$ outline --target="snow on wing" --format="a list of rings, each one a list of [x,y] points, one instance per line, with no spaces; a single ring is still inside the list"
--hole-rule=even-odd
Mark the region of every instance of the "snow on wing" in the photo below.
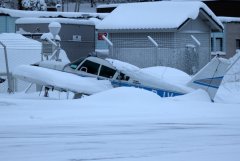
[[[109,89],[113,88],[111,84],[108,80],[99,80],[95,78],[85,77],[83,77],[76,75],[64,72],[54,70],[45,68],[27,65],[22,65],[15,69],[13,73],[14,77],[18,78],[19,79],[40,85],[44,86],[48,86],[60,89],[68,90],[76,93],[81,93],[88,94],[88,95],[103,91]]]

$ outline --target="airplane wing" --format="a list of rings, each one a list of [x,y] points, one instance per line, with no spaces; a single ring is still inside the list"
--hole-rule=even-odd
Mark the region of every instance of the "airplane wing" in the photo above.
[[[55,70],[51,69],[44,68],[36,66],[26,65],[21,65],[14,70],[13,75],[14,77],[19,79],[25,81],[48,87],[52,87],[56,89],[62,89],[66,91],[71,91],[75,93],[81,93],[89,95],[106,90],[113,88],[110,81],[106,80],[99,80],[95,78],[78,76],[73,74]]]

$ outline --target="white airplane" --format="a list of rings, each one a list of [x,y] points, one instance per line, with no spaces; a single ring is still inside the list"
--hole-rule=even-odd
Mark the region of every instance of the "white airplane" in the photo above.
[[[111,59],[104,59],[90,56],[92,57],[82,58],[71,63],[65,64],[58,61],[44,61],[31,65],[24,65],[17,68],[13,74],[16,78],[43,86],[47,87],[47,89],[54,89],[62,91],[70,91],[81,94],[89,95],[116,87],[121,87],[121,86],[142,88],[156,93],[162,97],[170,97],[182,95],[191,92],[195,89],[202,89],[207,92],[212,100],[214,100],[215,95],[222,81],[225,74],[239,58],[234,63],[230,63],[227,59],[220,58],[216,56],[204,67],[192,77],[191,81],[186,84],[186,86],[181,86],[162,81],[151,75],[144,73],[136,67],[123,62]]]

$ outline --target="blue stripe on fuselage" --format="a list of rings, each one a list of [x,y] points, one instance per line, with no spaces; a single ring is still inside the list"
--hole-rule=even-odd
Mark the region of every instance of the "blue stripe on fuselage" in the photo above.
[[[115,87],[134,87],[143,89],[154,92],[155,93],[162,97],[172,97],[176,96],[183,95],[183,93],[175,92],[161,89],[149,87],[138,84],[134,84],[120,81],[116,81],[110,80],[112,85]]]
[[[103,80],[109,80],[113,86],[114,87],[134,87],[144,89],[150,91],[151,91],[157,94],[161,97],[172,97],[177,96],[185,94],[183,93],[175,92],[161,89],[155,88],[144,86],[140,84],[136,84],[120,81],[110,79],[106,79],[97,77],[98,78],[96,79]],[[82,74],[77,74],[83,77],[91,77],[83,74]],[[95,78],[96,78],[96,77],[92,77]]]

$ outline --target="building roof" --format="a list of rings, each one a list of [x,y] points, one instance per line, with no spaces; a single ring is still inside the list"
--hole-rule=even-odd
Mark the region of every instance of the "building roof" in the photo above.
[[[95,25],[101,21],[101,20],[95,18],[85,19],[78,19],[62,18],[34,18],[30,17],[32,18],[20,18],[15,21],[15,24],[37,24],[48,23],[46,24],[53,22],[58,22],[62,24],[68,24],[85,25]]]
[[[218,17],[221,22],[224,23],[240,23],[240,17]]]
[[[0,41],[6,46],[7,50],[7,56],[8,60],[9,70],[12,71],[18,66],[22,64],[31,64],[41,60],[41,50],[42,46],[41,42],[39,42],[35,40],[27,38],[19,34],[13,33],[3,33],[1,34],[0,35]],[[0,45],[0,73],[5,73],[6,71],[5,57],[3,47],[4,46]]]
[[[0,14],[4,15],[8,15],[12,17],[22,18],[25,17],[36,17],[53,18],[94,18],[92,17],[102,19],[108,14],[106,13],[94,13],[76,12],[58,12],[40,11],[34,11],[16,10],[4,8],[0,8]]]
[[[177,29],[181,27],[185,22],[191,19],[194,20],[199,16],[200,12],[203,12],[203,15],[213,24],[220,30],[223,29],[223,25],[214,14],[204,3],[196,1],[175,2],[173,1],[162,1],[158,2],[153,2],[135,3],[121,4],[107,16],[97,25],[97,29],[104,30],[113,30],[150,29]]]
[[[4,33],[0,34],[0,40],[5,46],[6,44],[7,49],[27,49],[25,50],[37,49],[41,50],[41,43],[35,40],[30,39],[25,37],[20,34],[12,33]],[[0,44],[0,49],[4,48],[1,45]]]

